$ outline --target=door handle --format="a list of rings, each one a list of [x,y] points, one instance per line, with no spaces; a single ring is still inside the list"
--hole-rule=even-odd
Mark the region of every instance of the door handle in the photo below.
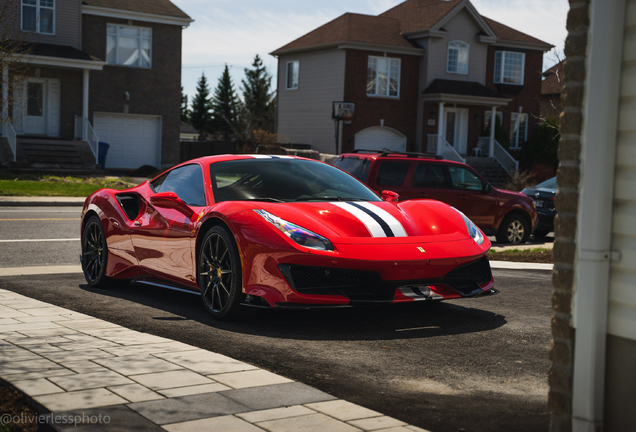
[[[462,200],[467,200],[468,198],[468,196],[466,195],[460,195],[458,198]]]
[[[427,198],[428,194],[424,193],[418,193],[417,196],[419,198]]]

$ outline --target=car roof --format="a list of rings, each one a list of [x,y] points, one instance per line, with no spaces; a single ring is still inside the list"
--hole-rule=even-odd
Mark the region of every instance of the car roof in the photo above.
[[[443,156],[430,153],[404,152],[374,151],[368,150],[357,150],[350,153],[342,153],[339,157],[366,159],[370,159],[375,160],[379,159],[386,160],[426,160],[435,163],[441,163],[453,165],[466,166],[467,164],[455,161],[444,159]]]

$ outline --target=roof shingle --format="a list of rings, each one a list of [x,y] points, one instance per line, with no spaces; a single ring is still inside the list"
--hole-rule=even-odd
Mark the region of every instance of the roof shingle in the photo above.
[[[454,8],[454,7],[463,0],[408,0],[381,14],[380,16],[397,19],[400,21],[402,33],[409,33],[419,31],[427,30],[431,28]]]
[[[541,92],[543,96],[554,95],[558,95],[562,93],[564,85],[563,79],[564,79],[563,73],[563,69],[565,64],[565,59],[550,68],[543,73],[544,79],[542,82],[542,92]]]
[[[286,51],[313,47],[341,42],[356,42],[399,47],[414,47],[403,35],[414,32],[429,30],[464,0],[407,0],[378,16],[347,13],[280,48],[272,53],[276,55]],[[490,19],[483,17],[501,41],[522,42],[550,46],[547,43]],[[84,0],[88,1],[126,1],[124,0]]]
[[[167,16],[180,18],[191,19],[188,15],[175,5],[169,0],[82,0],[83,4],[88,6],[101,7],[111,9],[124,10],[134,12],[144,13]]]
[[[496,98],[505,99],[505,96],[493,90],[486,87],[478,82],[435,79],[423,92],[423,94],[448,94],[470,96],[489,98]]]
[[[342,42],[353,42],[413,48],[411,44],[400,35],[399,21],[397,19],[350,13],[346,13],[334,20],[310,32],[273,52],[274,56],[280,52],[314,46],[325,45]]]

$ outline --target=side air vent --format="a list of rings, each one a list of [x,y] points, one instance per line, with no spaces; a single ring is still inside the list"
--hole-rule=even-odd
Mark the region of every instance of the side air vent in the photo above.
[[[133,194],[121,194],[116,196],[118,201],[127,218],[131,221],[136,219],[140,215],[141,208],[138,196]]]

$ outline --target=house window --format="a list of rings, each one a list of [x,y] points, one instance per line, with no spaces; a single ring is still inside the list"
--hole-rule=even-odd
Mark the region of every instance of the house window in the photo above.
[[[291,90],[298,89],[299,81],[299,61],[287,61],[287,67],[286,88],[287,90]]]
[[[448,43],[447,66],[447,73],[467,74],[468,72],[469,44],[462,41],[452,41]]]
[[[379,57],[369,56],[368,61],[367,86],[367,95],[397,97],[399,96],[400,76],[401,60],[396,58]]]
[[[528,114],[522,113],[512,113],[511,117],[510,140],[510,148],[520,148],[522,143],[527,142],[527,130]]]
[[[107,52],[106,59],[109,64],[150,68],[151,67],[152,43],[152,28],[147,28],[121,25],[107,24]]]
[[[46,34],[54,34],[55,0],[22,0],[22,30]]]
[[[523,85],[524,79],[525,53],[502,51],[496,51],[495,56],[494,83]]]

